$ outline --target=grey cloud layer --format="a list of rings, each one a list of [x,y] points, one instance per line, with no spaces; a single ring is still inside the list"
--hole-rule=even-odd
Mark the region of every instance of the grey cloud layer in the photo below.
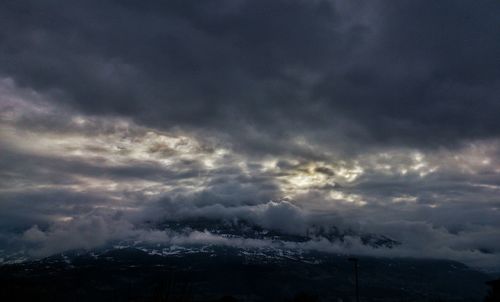
[[[500,221],[498,194],[500,187],[500,142],[496,140],[479,140],[458,148],[428,151],[402,147],[370,148],[345,157],[331,154],[329,159],[305,159],[300,156],[266,156],[257,158],[235,151],[228,142],[211,137],[201,137],[187,131],[167,132],[139,125],[126,119],[85,115],[73,110],[58,108],[46,100],[46,96],[15,86],[10,80],[3,80],[3,109],[0,115],[2,151],[0,162],[2,183],[0,187],[0,244],[4,249],[25,250],[29,256],[43,256],[73,248],[94,248],[119,240],[140,240],[174,244],[193,244],[208,243],[248,247],[282,247],[374,255],[448,258],[463,261],[474,266],[496,268],[500,254],[500,247],[493,239],[499,235]],[[374,249],[362,245],[356,237],[347,237],[345,242],[332,243],[320,237],[303,244],[225,238],[205,232],[175,233],[151,229],[151,222],[200,218],[207,218],[249,221],[263,227],[301,236],[313,225],[335,226],[341,229],[386,235],[403,243],[395,249]],[[66,126],[52,128],[53,123]]]
[[[60,102],[68,102],[88,112],[103,114],[124,114],[156,127],[181,126],[209,130],[239,138],[237,142],[245,152],[301,152],[291,147],[280,149],[280,144],[299,136],[331,146],[339,142],[408,144],[421,146],[446,144],[468,139],[496,136],[500,128],[497,117],[500,77],[498,55],[500,50],[498,14],[500,7],[497,1],[470,2],[466,1],[400,1],[396,5],[378,1],[317,1],[156,1],[140,4],[129,1],[87,1],[83,3],[76,1],[7,1],[2,4],[2,23],[0,71],[23,85],[55,94]],[[312,152],[302,151],[304,156],[314,156]]]
[[[500,231],[500,144],[499,140],[500,50],[499,1],[366,1],[150,1],[146,4],[129,1],[4,1],[0,2],[0,246],[28,246],[36,256],[73,248],[92,248],[113,240],[128,238],[182,242],[214,242],[239,245],[266,245],[262,242],[241,241],[231,243],[212,234],[166,234],[144,229],[144,221],[168,218],[205,217],[247,219],[266,227],[299,233],[312,224],[322,223],[386,234],[404,243],[394,251],[364,249],[353,237],[351,246],[331,246],[322,241],[309,243],[313,249],[392,255],[440,257],[461,260],[476,266],[489,267],[499,264],[500,248],[494,239]]]

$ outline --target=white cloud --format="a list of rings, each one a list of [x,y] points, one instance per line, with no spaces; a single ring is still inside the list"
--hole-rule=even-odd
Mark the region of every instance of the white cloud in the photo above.
[[[183,129],[167,131],[144,126],[125,118],[86,115],[66,108],[57,108],[48,101],[49,96],[17,87],[11,79],[1,79],[0,141],[3,150],[0,192],[4,200],[0,205],[1,226],[6,227],[9,223],[25,229],[21,240],[31,246],[36,255],[45,255],[75,248],[93,248],[124,238],[171,242],[212,242],[220,244],[253,245],[267,245],[261,241],[223,238],[206,232],[174,235],[157,230],[143,229],[144,221],[203,217],[247,220],[264,227],[302,235],[311,224],[334,225],[387,235],[403,243],[393,250],[367,248],[352,237],[340,245],[321,240],[300,244],[289,243],[289,247],[365,253],[376,255],[397,255],[450,258],[481,266],[494,265],[500,254],[500,249],[495,240],[500,229],[500,215],[497,190],[500,186],[500,142],[496,139],[470,141],[457,147],[432,150],[396,147],[374,148],[350,154],[321,151],[321,158],[292,155],[268,155],[261,158],[238,152],[231,147],[231,142],[217,136],[211,137]],[[297,141],[313,151],[322,148],[302,139]],[[123,213],[118,219],[112,215],[118,212]]]

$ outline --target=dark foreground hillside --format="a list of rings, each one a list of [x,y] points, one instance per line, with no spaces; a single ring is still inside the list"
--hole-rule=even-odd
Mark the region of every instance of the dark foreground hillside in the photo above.
[[[202,251],[163,255],[133,248],[110,249],[99,253],[79,253],[61,255],[34,262],[0,266],[0,301],[236,301],[297,301],[354,301],[354,281],[352,264],[343,256],[312,252],[293,254],[282,251],[248,251],[232,248],[210,248]],[[485,282],[492,277],[455,262],[435,260],[360,258],[360,283],[361,301],[482,301],[487,291]]]

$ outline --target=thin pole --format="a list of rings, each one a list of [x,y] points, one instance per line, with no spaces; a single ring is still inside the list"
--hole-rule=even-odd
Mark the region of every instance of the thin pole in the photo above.
[[[348,258],[348,262],[349,261],[353,262],[354,266],[355,278],[355,288],[356,302],[359,302],[359,287],[358,270],[358,259],[354,257],[350,257],[352,258]]]
[[[359,287],[358,270],[358,261],[355,261],[355,283],[356,297],[356,301],[359,302]]]

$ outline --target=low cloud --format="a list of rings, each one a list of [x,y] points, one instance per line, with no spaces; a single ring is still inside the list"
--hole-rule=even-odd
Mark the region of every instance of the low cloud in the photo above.
[[[144,228],[132,224],[118,215],[110,216],[98,216],[94,215],[89,217],[80,217],[74,220],[56,223],[46,229],[42,230],[36,225],[25,231],[18,239],[18,243],[24,246],[29,256],[34,257],[42,257],[70,250],[102,248],[119,242],[126,243],[140,242],[164,246],[200,246],[211,245],[253,249],[289,249],[297,251],[317,251],[347,255],[360,255],[380,257],[401,257],[447,259],[464,262],[476,268],[497,269],[494,265],[500,258],[500,246],[495,239],[500,235],[497,229],[493,228],[468,229],[456,234],[451,233],[443,228],[438,228],[423,222],[401,222],[381,223],[369,227],[373,232],[381,232],[396,239],[401,240],[401,244],[390,248],[385,246],[375,247],[364,244],[360,237],[355,235],[344,236],[342,240],[331,241],[321,236],[313,237],[306,241],[297,242],[284,240],[249,238],[222,235],[205,230],[193,230],[188,228],[183,230]],[[268,222],[265,211],[261,222],[264,228]],[[276,208],[270,211],[274,215],[274,211],[282,212]],[[276,229],[282,229],[284,225],[280,224]],[[270,229],[275,229],[271,224]]]

